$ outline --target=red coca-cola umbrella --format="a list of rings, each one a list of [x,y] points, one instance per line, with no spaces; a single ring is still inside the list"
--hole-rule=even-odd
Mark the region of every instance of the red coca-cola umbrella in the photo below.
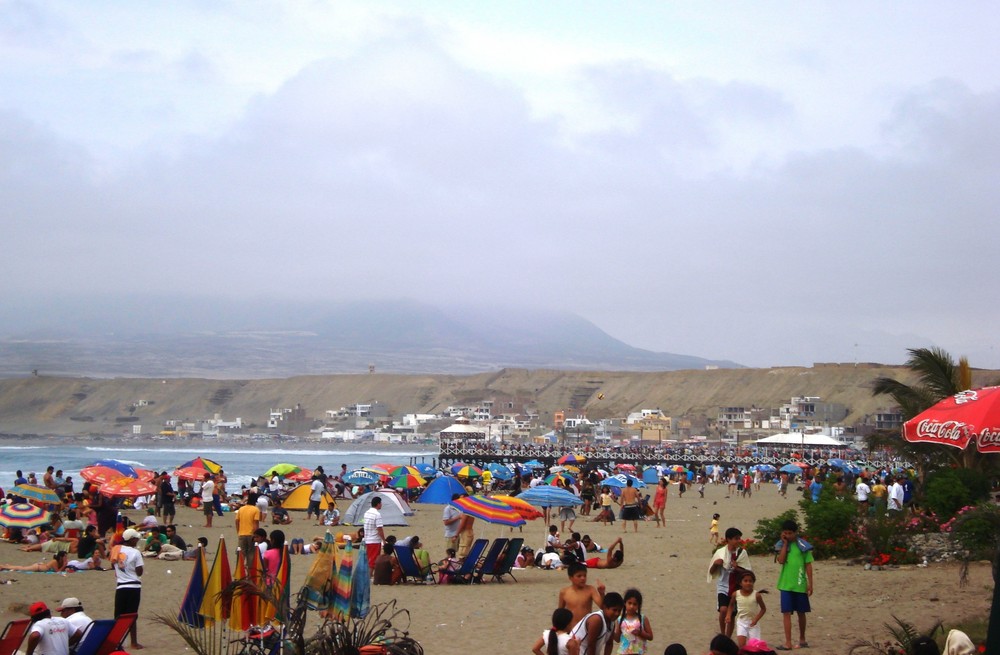
[[[985,388],[964,391],[944,399],[905,423],[903,427],[903,436],[907,441],[940,444],[965,449],[973,442],[981,453],[1000,453],[1000,387],[983,387]]]

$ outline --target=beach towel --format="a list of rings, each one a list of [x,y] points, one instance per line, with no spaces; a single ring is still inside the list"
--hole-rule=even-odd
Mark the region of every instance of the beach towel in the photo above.
[[[797,540],[797,544],[800,551],[804,553],[813,550],[813,546],[807,541],[800,537]],[[775,544],[774,549],[775,553],[780,552],[783,544],[783,540],[779,539]]]
[[[723,545],[712,555],[707,572],[707,582],[713,582],[717,579],[718,571],[714,575],[711,569],[716,560],[721,559],[725,562],[732,557],[727,546]],[[751,566],[748,553],[745,548],[738,548],[735,560],[735,568],[740,569],[751,570]]]

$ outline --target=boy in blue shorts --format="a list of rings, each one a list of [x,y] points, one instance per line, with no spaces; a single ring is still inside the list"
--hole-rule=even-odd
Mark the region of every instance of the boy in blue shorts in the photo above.
[[[791,650],[793,647],[791,639],[791,618],[793,611],[798,617],[799,637],[798,648],[808,647],[806,636],[806,613],[810,612],[810,597],[813,591],[812,545],[797,536],[798,527],[795,521],[789,520],[782,524],[781,539],[775,546],[777,553],[777,561],[781,566],[777,587],[780,592],[781,611],[783,616],[784,644],[777,646],[775,650]]]

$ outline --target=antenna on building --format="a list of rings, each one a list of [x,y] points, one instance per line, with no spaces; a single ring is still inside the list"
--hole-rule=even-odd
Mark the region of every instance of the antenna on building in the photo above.
[[[368,369],[369,374],[374,374],[375,372],[375,365],[373,364],[369,364]]]

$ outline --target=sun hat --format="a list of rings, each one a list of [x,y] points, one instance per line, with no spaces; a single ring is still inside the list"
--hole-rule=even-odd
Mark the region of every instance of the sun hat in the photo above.
[[[74,597],[66,597],[60,604],[58,608],[59,610],[68,609],[75,609],[82,608],[82,602],[78,598]]]
[[[129,528],[124,531],[122,537],[123,541],[127,542],[133,539],[140,539],[142,535],[136,529]]]
[[[39,601],[32,604],[29,609],[29,616],[34,617],[49,611],[49,609],[45,602]]]

